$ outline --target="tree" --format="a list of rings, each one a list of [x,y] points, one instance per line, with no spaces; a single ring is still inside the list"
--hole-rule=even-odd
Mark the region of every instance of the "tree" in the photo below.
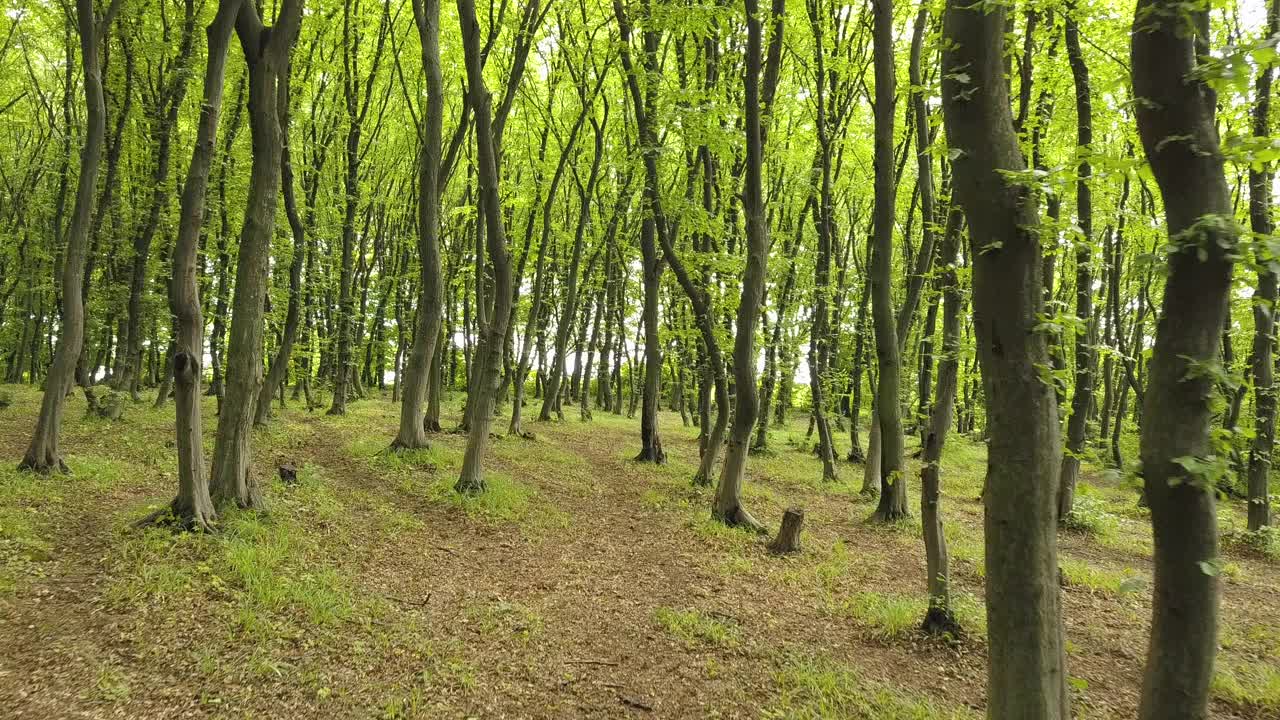
[[[646,206],[641,223],[640,241],[644,298],[642,315],[645,339],[645,358],[641,434],[642,448],[635,460],[663,464],[666,459],[659,433],[657,413],[659,401],[662,361],[659,327],[658,306],[663,265],[654,239],[662,235],[664,246],[671,240],[663,234],[671,230],[662,207],[658,164],[659,142],[653,118],[656,108],[656,92],[651,79],[658,73],[657,54],[660,42],[659,31],[647,27],[642,31],[642,67],[636,68],[632,60],[631,39],[631,25],[621,0],[614,0],[613,5],[621,39],[621,57],[637,129],[638,143],[645,174],[644,195]],[[642,22],[650,16],[648,0],[643,0]]]
[[[201,396],[204,326],[197,275],[200,231],[204,218],[207,186],[214,153],[223,94],[228,50],[242,0],[220,0],[214,19],[206,29],[208,55],[196,142],[180,199],[180,223],[174,251],[169,301],[176,328],[176,345],[171,365],[174,378],[176,417],[176,444],[178,455],[178,494],[167,509],[180,526],[203,530],[211,529],[216,517],[205,470],[202,435]]]
[[[98,51],[119,7],[119,0],[113,0],[100,18],[95,13],[92,0],[76,0],[75,7],[83,67],[87,125],[80,160],[80,171],[62,268],[61,289],[61,325],[36,428],[19,468],[37,472],[68,471],[59,451],[58,441],[66,396],[72,385],[84,338],[83,274],[95,199],[95,190],[105,132],[106,115]]]
[[[1277,289],[1279,280],[1273,264],[1276,259],[1263,240],[1256,251],[1258,284],[1253,303],[1254,334],[1251,363],[1255,400],[1255,430],[1249,457],[1247,497],[1248,505],[1248,530],[1255,531],[1271,524],[1271,512],[1268,487],[1275,439],[1276,398],[1272,351],[1276,324],[1274,309],[1280,294]],[[1249,169],[1249,213],[1251,230],[1259,240],[1272,236],[1274,229],[1271,189],[1273,175],[1270,163],[1255,163]],[[1274,73],[1273,65],[1268,64],[1260,68],[1255,84],[1255,95],[1252,113],[1252,129],[1255,139],[1269,136],[1270,106]],[[1280,33],[1280,2],[1273,0],[1268,7],[1268,32],[1272,37]]]
[[[870,272],[871,300],[878,366],[876,418],[880,428],[880,475],[882,492],[873,519],[882,522],[889,522],[907,516],[906,485],[900,391],[901,353],[892,303],[891,273],[896,192],[893,162],[893,142],[895,111],[895,70],[893,40],[893,0],[874,0],[873,5],[873,59],[875,75],[874,136],[874,172],[873,251]],[[921,158],[928,158],[920,148]]]
[[[278,118],[278,82],[285,77],[290,52],[302,18],[301,0],[283,0],[273,26],[264,26],[253,4],[241,3],[235,26],[245,57],[249,77],[248,110],[253,152],[247,207],[240,235],[226,374],[227,395],[220,411],[210,479],[211,496],[217,506],[261,507],[260,490],[251,474],[251,435],[254,409],[263,379],[263,312],[271,238],[274,231],[281,170],[281,130]]]
[[[415,0],[413,4],[414,16],[421,44],[422,63],[426,81],[426,103],[423,116],[422,145],[418,167],[418,247],[421,288],[412,348],[406,368],[399,431],[392,443],[393,448],[413,449],[426,446],[423,406],[426,396],[441,323],[442,284],[439,239],[440,172],[444,92],[440,60],[439,35],[440,0]]]
[[[1170,245],[1167,277],[1144,400],[1140,441],[1143,486],[1152,517],[1155,565],[1151,631],[1139,715],[1144,720],[1205,718],[1217,641],[1218,585],[1214,565],[1218,560],[1213,467],[1222,455],[1210,440],[1211,398],[1221,367],[1219,352],[1238,240],[1214,119],[1216,97],[1199,74],[1209,57],[1208,8],[1191,10],[1168,0],[1140,0],[1134,13],[1131,58],[1136,120],[1144,151],[1162,197]]]
[[[1081,466],[1081,455],[1084,451],[1090,410],[1093,401],[1095,362],[1091,339],[1090,325],[1093,320],[1093,283],[1092,262],[1093,222],[1091,184],[1092,171],[1088,155],[1092,150],[1093,139],[1092,102],[1088,68],[1081,49],[1078,14],[1073,6],[1066,19],[1065,34],[1068,56],[1075,88],[1077,123],[1077,150],[1080,156],[1077,168],[1076,191],[1076,214],[1080,235],[1074,240],[1076,269],[1075,290],[1075,325],[1074,371],[1075,383],[1067,428],[1067,442],[1062,464],[1058,503],[1058,518],[1063,521],[1072,514],[1075,489]]]
[[[490,96],[485,86],[482,71],[479,36],[474,0],[457,0],[464,52],[468,87],[467,98],[475,118],[475,139],[479,196],[487,254],[493,280],[493,302],[487,328],[477,354],[471,387],[474,397],[468,398],[469,433],[461,471],[454,489],[459,493],[473,495],[483,492],[485,488],[482,465],[489,438],[494,402],[500,378],[507,326],[510,318],[512,299],[512,278],[500,196],[498,160],[495,150],[497,143],[493,126]]]
[[[762,24],[757,0],[746,0],[747,26],[748,33],[744,80],[746,152],[743,206],[746,223],[747,256],[742,278],[742,293],[738,307],[733,362],[736,393],[735,412],[724,464],[713,504],[713,516],[725,523],[760,530],[764,529],[742,505],[742,491],[748,454],[759,405],[756,383],[756,362],[755,329],[758,324],[767,274],[768,230],[765,218],[762,182],[765,146],[765,131],[762,126],[772,102],[780,67],[785,6],[783,0],[775,0],[771,11],[774,20],[762,93],[760,85],[761,68]]]
[[[983,496],[988,628],[988,716],[991,720],[1020,717],[1057,720],[1069,717],[1058,580],[1056,509],[1061,450],[1054,392],[1040,377],[1050,361],[1044,333],[1038,331],[1043,301],[1042,254],[1035,195],[1023,182],[1026,166],[1014,131],[1004,72],[1005,7],[988,8],[970,0],[949,0],[943,23],[942,100],[957,197],[968,220],[974,314],[973,329],[981,368],[989,438],[986,483]]]

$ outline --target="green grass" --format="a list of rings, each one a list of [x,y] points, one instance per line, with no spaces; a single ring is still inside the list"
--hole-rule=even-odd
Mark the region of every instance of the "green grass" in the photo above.
[[[220,516],[218,534],[174,533],[161,527],[138,531],[124,525],[109,557],[114,577],[106,592],[107,600],[123,607],[159,609],[198,594],[224,601],[230,629],[264,641],[295,630],[330,626],[355,617],[361,604],[347,574],[334,565],[326,543],[344,543],[346,508],[330,491],[330,483],[316,466],[300,472],[299,483],[289,488],[277,483],[270,494],[273,501],[269,512],[230,510]]]
[[[690,648],[702,646],[721,647],[735,647],[740,641],[740,630],[736,621],[726,616],[712,614],[697,610],[679,610],[660,606],[653,613],[654,620],[664,630]]]
[[[505,637],[513,637],[526,644],[541,635],[544,624],[542,618],[537,612],[518,602],[499,600],[491,603],[468,607],[463,610],[463,622],[485,635],[499,635]]]
[[[852,667],[826,659],[799,657],[791,657],[784,661],[774,676],[776,691],[773,701],[762,713],[767,720],[797,720],[817,718],[844,718],[850,720],[976,720],[978,716],[963,708],[946,707],[929,698],[912,694],[906,691],[862,679]]]
[[[1280,711],[1280,668],[1275,665],[1262,662],[1231,662],[1220,660],[1211,684],[1211,693],[1216,697],[1235,704],[1259,708],[1270,711]]]
[[[1085,588],[1094,591],[1120,595],[1144,592],[1147,586],[1147,578],[1131,569],[1117,570],[1096,566],[1085,561],[1071,558],[1060,558],[1060,566],[1064,577],[1068,585]]]
[[[1071,512],[1062,519],[1063,527],[1068,530],[1097,537],[1109,536],[1115,533],[1119,519],[1108,511],[1108,502],[1101,492],[1085,482],[1079,482]]]
[[[485,491],[475,496],[461,494],[453,489],[457,479],[451,474],[433,479],[419,489],[424,497],[431,501],[463,512],[473,518],[489,522],[518,522],[528,517],[531,501],[537,493],[533,489],[502,474],[490,472],[485,475]]]
[[[904,595],[884,593],[860,592],[845,601],[838,607],[841,613],[850,617],[873,637],[882,640],[899,640],[914,635],[918,632],[928,608],[928,599],[923,595]],[[968,593],[953,593],[951,605],[957,620],[966,633],[979,636],[986,636],[986,620],[985,609],[981,601]]]

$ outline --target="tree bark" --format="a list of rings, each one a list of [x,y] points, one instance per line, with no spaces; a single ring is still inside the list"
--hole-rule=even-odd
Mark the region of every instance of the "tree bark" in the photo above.
[[[251,435],[254,407],[262,385],[263,315],[271,237],[274,231],[281,169],[281,140],[277,106],[277,85],[284,73],[301,18],[301,0],[283,0],[274,27],[265,28],[253,5],[241,2],[236,25],[249,73],[248,105],[253,152],[247,207],[241,232],[227,356],[226,379],[227,393],[220,412],[210,480],[211,496],[217,506],[261,507],[261,497],[256,480],[251,476]]]
[[[498,163],[492,118],[491,100],[483,79],[479,42],[479,31],[474,0],[457,0],[468,83],[468,101],[476,118],[475,129],[478,170],[478,185],[482,208],[488,258],[493,280],[493,307],[476,353],[471,385],[473,397],[469,398],[469,433],[461,471],[454,490],[473,496],[485,490],[482,465],[487,448],[493,416],[493,408],[502,369],[506,333],[513,300],[509,253],[502,214]],[[477,290],[484,282],[477,276]]]
[[[1276,403],[1272,349],[1275,341],[1275,318],[1278,277],[1273,265],[1277,260],[1259,246],[1257,255],[1258,283],[1253,302],[1254,334],[1251,361],[1254,395],[1255,432],[1249,455],[1247,496],[1248,506],[1248,529],[1253,532],[1271,524],[1271,511],[1269,497],[1269,482],[1275,438]],[[1271,185],[1273,177],[1271,164],[1251,165],[1249,176],[1251,229],[1257,238],[1269,238],[1274,231]],[[1260,69],[1255,85],[1255,97],[1252,112],[1252,130],[1256,139],[1269,137],[1269,119],[1274,67],[1267,65]],[[1268,8],[1268,28],[1271,37],[1280,33],[1280,1],[1272,0]]]
[[[746,224],[746,262],[741,281],[742,290],[738,307],[733,359],[736,399],[734,415],[723,467],[712,508],[713,516],[726,524],[761,531],[765,530],[742,505],[742,493],[752,434],[759,410],[756,376],[757,356],[755,338],[766,283],[769,241],[762,184],[764,157],[764,130],[762,126],[762,114],[766,116],[772,91],[766,86],[762,102],[760,85],[761,65],[762,25],[757,0],[746,0],[747,41],[745,64],[745,140],[746,148],[743,208]],[[776,21],[771,43],[782,43],[783,0],[775,0],[773,11]]]
[[[1057,556],[1056,505],[1061,448],[1054,392],[1041,380],[1041,369],[1050,363],[1044,334],[1036,331],[1043,308],[1043,266],[1035,194],[1015,177],[1027,169],[1013,127],[1002,53],[1007,9],[986,7],[972,0],[949,0],[943,30],[942,97],[947,134],[954,158],[954,191],[968,218],[973,277],[974,331],[986,400],[989,439],[984,521],[988,631],[988,719],[1069,719]]]
[[[1208,52],[1208,8],[1192,11],[1190,28],[1186,9],[1171,0],[1139,0],[1134,17],[1131,54],[1136,119],[1144,150],[1162,195],[1170,243],[1168,274],[1148,374],[1148,386],[1143,405],[1140,449],[1145,495],[1151,511],[1154,545],[1154,576],[1151,634],[1139,713],[1141,720],[1200,720],[1205,717],[1217,643],[1218,583],[1213,567],[1218,555],[1213,479],[1195,468],[1219,459],[1210,441],[1212,374],[1204,369],[1219,364],[1220,334],[1227,312],[1237,234],[1214,121],[1216,97],[1194,74]]]
[[[938,258],[942,271],[939,288],[943,294],[943,335],[937,377],[936,393],[924,438],[921,474],[921,517],[926,555],[929,606],[922,628],[930,634],[949,633],[955,637],[961,630],[952,610],[950,600],[949,555],[941,515],[941,460],[946,440],[953,421],[953,413],[957,387],[961,305],[962,299],[955,266],[959,231],[951,232],[952,223],[950,219]],[[957,218],[961,213],[957,205],[950,210],[951,218]]]
[[[75,4],[83,67],[87,125],[80,160],[80,171],[65,253],[62,264],[61,290],[62,314],[56,347],[46,383],[39,416],[30,444],[18,469],[44,473],[68,470],[59,451],[60,426],[67,394],[72,385],[84,338],[83,275],[95,199],[95,192],[105,131],[106,116],[99,57],[99,45],[114,18],[120,0],[113,0],[101,20],[96,17],[92,0],[76,0]]]
[[[413,9],[421,45],[421,58],[426,79],[426,105],[424,109],[422,146],[418,170],[418,247],[421,288],[417,312],[417,325],[403,383],[399,432],[391,444],[393,448],[419,448],[427,446],[423,406],[428,392],[441,322],[441,305],[443,293],[439,241],[439,219],[440,193],[439,170],[441,159],[443,113],[443,83],[440,59],[439,34],[440,0],[414,0]]]
[[[286,214],[293,238],[292,256],[289,269],[289,292],[285,321],[278,348],[269,363],[263,387],[258,396],[254,416],[254,426],[265,426],[270,418],[270,410],[273,397],[286,378],[298,332],[300,316],[302,271],[306,257],[306,232],[297,207],[289,137],[290,121],[290,90],[291,64],[287,62],[278,84],[277,110],[279,117],[281,145],[281,174],[280,179]]]
[[[642,68],[635,68],[631,56],[631,27],[621,0],[614,0],[613,5],[620,32],[622,63],[632,103],[646,175],[644,193],[647,206],[642,219],[640,238],[644,295],[642,318],[645,338],[645,363],[641,425],[641,450],[635,459],[642,462],[665,463],[666,459],[659,432],[658,417],[662,360],[658,308],[663,263],[655,241],[658,235],[669,231],[666,217],[663,213],[660,195],[661,189],[657,161],[660,149],[656,130],[652,124],[657,95],[651,79],[658,71],[656,57],[660,42],[659,32],[646,28],[642,34],[643,49]],[[644,6],[645,20],[649,19],[649,9],[647,0]],[[642,91],[640,79],[642,73],[645,82]]]
[[[876,419],[880,427],[880,469],[881,491],[878,506],[871,519],[878,522],[891,522],[908,516],[900,394],[901,352],[892,303],[892,268],[894,220],[896,204],[896,188],[893,163],[893,141],[895,110],[895,83],[892,0],[873,0],[873,58],[875,78],[874,135],[874,183],[873,252],[869,280],[872,285],[871,300],[878,366]],[[921,146],[919,155],[922,164],[931,162]],[[931,174],[926,173],[920,177],[920,183],[931,182]]]
[[[1092,224],[1091,166],[1088,157],[1092,149],[1092,103],[1088,69],[1081,50],[1078,11],[1073,2],[1067,13],[1065,33],[1068,56],[1075,87],[1077,119],[1077,151],[1081,159],[1077,167],[1076,196],[1077,223],[1081,235],[1075,239],[1076,283],[1075,330],[1074,367],[1075,383],[1067,429],[1067,442],[1061,469],[1058,502],[1058,517],[1060,521],[1070,516],[1073,508],[1075,488],[1087,437],[1088,415],[1093,398],[1094,382],[1094,356],[1089,327],[1093,317]]]

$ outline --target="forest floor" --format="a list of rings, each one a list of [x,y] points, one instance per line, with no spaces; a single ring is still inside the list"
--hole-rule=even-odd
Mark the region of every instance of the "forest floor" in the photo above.
[[[925,569],[918,519],[887,527],[866,524],[874,503],[859,495],[863,468],[842,462],[840,482],[824,485],[817,460],[805,450],[803,416],[771,433],[772,452],[752,458],[745,498],[751,512],[774,526],[789,505],[806,510],[802,554],[770,556],[761,538],[714,524],[708,514],[711,491],[690,486],[697,459],[696,431],[666,412],[660,424],[671,462],[661,467],[637,464],[638,421],[597,411],[588,425],[569,407],[565,423],[527,423],[536,439],[508,437],[493,443],[485,496],[464,501],[452,493],[465,436],[436,434],[431,450],[395,455],[384,452],[397,424],[398,406],[381,396],[353,403],[343,418],[308,412],[296,402],[255,436],[256,472],[267,485],[268,512],[224,514],[217,535],[134,530],[133,523],[174,494],[173,409],[131,404],[120,422],[86,417],[83,396],[70,400],[62,442],[72,476],[36,477],[13,470],[33,427],[40,395],[31,388],[9,386],[15,401],[0,417],[0,615],[0,716],[25,718],[326,717],[872,718],[887,720],[980,717],[984,706],[985,644],[980,490],[986,457],[981,443],[954,437],[944,462],[945,514],[959,618],[968,633],[959,642],[925,639],[916,629],[924,614]],[[1080,489],[1084,531],[1062,533],[1061,558],[1070,681],[1077,718],[1134,717],[1150,610],[1150,530],[1131,487],[1093,471]],[[1214,718],[1280,718],[1280,564],[1228,546],[1223,559],[1222,644],[1214,686]],[[1228,531],[1242,526],[1241,506],[1222,506],[1220,523]],[[287,486],[273,476],[286,460],[299,466],[299,483]],[[212,448],[213,403],[206,405],[206,445]]]

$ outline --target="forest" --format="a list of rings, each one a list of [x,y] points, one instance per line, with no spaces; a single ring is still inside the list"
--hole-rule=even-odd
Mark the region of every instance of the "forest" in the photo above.
[[[0,27],[0,717],[738,718],[1259,720],[1280,717],[1280,478],[1274,471],[1280,243],[1278,212],[1280,0],[357,0],[5,0]]]

